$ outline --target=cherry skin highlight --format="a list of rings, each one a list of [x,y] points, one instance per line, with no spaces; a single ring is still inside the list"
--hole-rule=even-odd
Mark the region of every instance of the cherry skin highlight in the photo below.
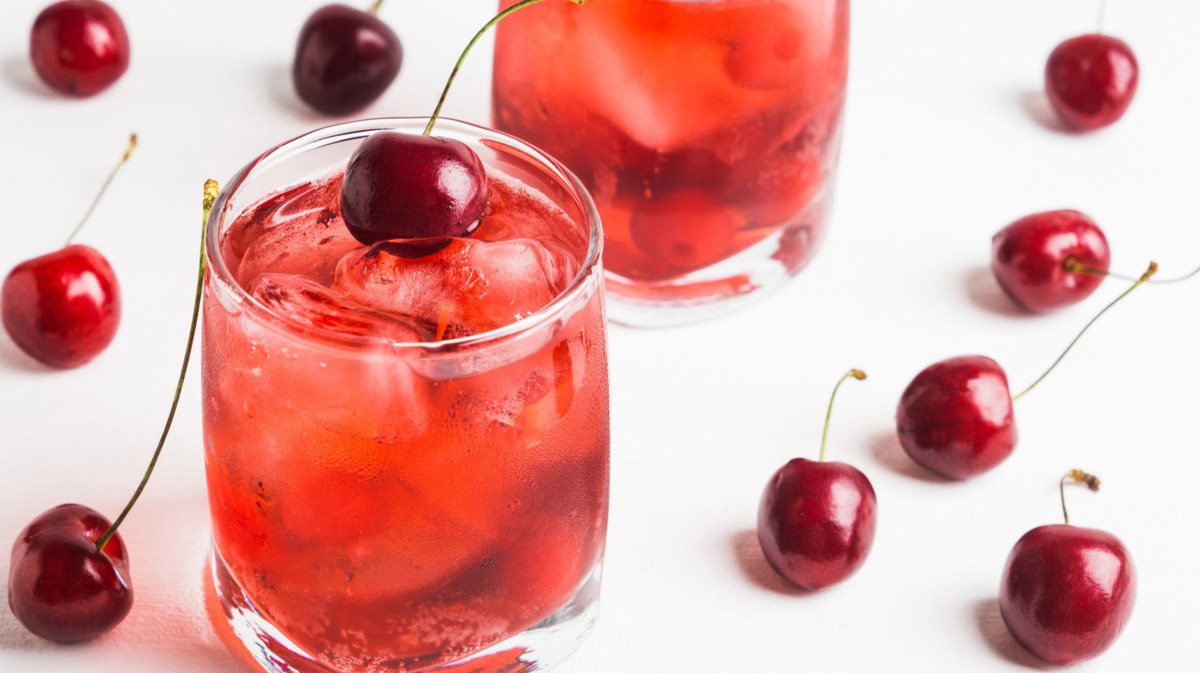
[[[482,162],[472,149],[463,143],[453,139],[384,131],[376,133],[364,141],[352,156],[346,169],[340,200],[342,216],[351,234],[363,244],[395,239],[427,239],[464,236],[475,228],[485,215],[487,200],[487,183]]]
[[[1103,281],[1102,273],[1110,269],[1110,251],[1105,235],[1091,218],[1076,210],[1056,210],[1029,215],[1010,224],[996,234],[993,239],[992,270],[1000,286],[1010,298],[1027,310],[1038,313],[1049,312],[1081,301],[1091,294]],[[1067,268],[1073,262],[1098,273],[1081,273]]]
[[[918,374],[903,393],[896,414],[898,437],[905,452],[920,465],[940,475],[953,479],[965,479],[990,470],[1008,457],[1014,449],[1017,439],[1011,396],[1005,372],[994,360],[981,356],[966,356],[949,359],[930,366]]]
[[[334,3],[316,10],[305,23],[298,38],[292,72],[295,89],[299,97],[315,110],[328,115],[346,115],[359,111],[380,97],[395,79],[400,71],[403,53],[399,39],[391,28],[372,13]]]
[[[1012,635],[1028,650],[1045,661],[1057,665],[1072,664],[1099,655],[1117,639],[1132,613],[1136,591],[1136,577],[1132,561],[1124,545],[1114,536],[1104,531],[1065,525],[1047,525],[1030,530],[1014,546],[1004,568],[999,600],[1002,617]]]
[[[760,502],[757,528],[759,541],[768,562],[782,577],[799,586],[813,591],[845,580],[861,567],[872,545],[876,526],[876,495],[868,479],[853,466],[838,462],[819,462],[798,458],[790,461],[774,474],[766,486]]]
[[[94,510],[80,505],[68,504],[53,508],[37,517],[20,534],[13,547],[8,582],[9,606],[15,617],[32,633],[56,643],[72,643],[95,638],[117,625],[127,614],[132,606],[133,596],[125,547],[118,534],[111,537],[101,552],[95,545],[111,523]]]
[[[22,262],[11,271],[0,286],[0,317],[6,330],[16,344],[30,356],[49,366],[63,369],[77,367],[91,360],[110,344],[118,327],[121,310],[119,287],[111,265],[101,253],[88,246],[75,244],[45,255]]]
[[[1122,117],[1131,103],[1137,88],[1139,73],[1138,63],[1130,47],[1124,42],[1114,37],[1101,34],[1087,34],[1064,41],[1055,48],[1048,59],[1045,71],[1045,88],[1051,104],[1063,122],[1070,128],[1080,131],[1090,131],[1111,125]]]
[[[30,55],[36,73],[50,88],[67,95],[83,97],[94,95],[106,89],[119,79],[127,69],[130,61],[130,43],[122,20],[113,8],[99,0],[68,0],[47,6],[36,18],[31,31],[30,44]]]

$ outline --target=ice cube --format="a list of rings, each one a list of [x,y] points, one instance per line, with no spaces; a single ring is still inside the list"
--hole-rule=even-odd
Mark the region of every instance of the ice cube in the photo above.
[[[448,246],[431,254],[414,257],[405,243],[382,242],[365,249],[352,252],[342,259],[335,273],[332,290],[347,301],[377,311],[409,317],[433,332],[436,340],[470,335],[498,328],[529,316],[551,302],[572,280],[575,265],[561,253],[532,240],[524,239],[494,242],[466,238],[451,240]]]
[[[295,325],[320,333],[365,337],[375,337],[397,342],[420,342],[426,340],[427,334],[420,326],[403,316],[379,312],[341,300],[326,287],[299,276],[275,273],[265,273],[254,276],[246,286],[246,292],[269,309]]]

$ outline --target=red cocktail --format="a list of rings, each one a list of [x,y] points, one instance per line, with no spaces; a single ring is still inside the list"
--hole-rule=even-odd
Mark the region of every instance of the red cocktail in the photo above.
[[[525,650],[551,637],[577,638],[591,623],[606,529],[609,439],[607,372],[597,217],[582,187],[550,159],[514,139],[463,124],[440,121],[436,133],[467,142],[485,161],[490,191],[487,216],[471,236],[438,242],[386,241],[365,247],[350,236],[341,219],[338,199],[344,162],[364,137],[384,129],[419,133],[424,120],[373,120],[322,129],[265,153],[233,179],[210,219],[203,341],[204,439],[215,548],[213,562],[217,593],[235,632],[267,671],[427,671],[482,654],[534,660]]]
[[[780,284],[810,261],[823,230],[837,154],[847,71],[848,0],[599,0],[579,9],[560,2],[546,2],[497,27],[493,116],[496,126],[550,152],[583,179],[600,210],[606,234],[605,259],[613,318],[639,326],[680,322],[727,310],[755,290]]]

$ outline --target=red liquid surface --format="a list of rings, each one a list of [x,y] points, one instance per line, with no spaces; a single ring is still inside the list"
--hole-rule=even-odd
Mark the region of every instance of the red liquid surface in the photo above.
[[[603,313],[599,291],[559,327],[533,327],[543,338],[517,356],[429,353],[419,348],[393,348],[388,341],[433,341],[486,332],[526,317],[548,304],[571,283],[586,253],[586,235],[560,209],[509,179],[490,178],[489,214],[475,234],[422,257],[385,242],[366,248],[348,236],[338,211],[340,175],[279,192],[243,212],[223,235],[221,256],[241,287],[270,311],[245,307],[208,279],[204,325],[204,424],[207,474],[216,550],[257,611],[313,659],[338,671],[413,670],[460,658],[520,632],[557,611],[576,592],[601,559],[606,523],[608,478],[608,393]]]
[[[774,255],[792,273],[805,264],[814,251],[825,216],[818,202],[834,168],[847,71],[848,0],[729,0],[710,2],[647,0],[602,0],[579,7],[563,2],[543,3],[498,26],[495,66],[494,121],[497,127],[546,150],[579,176],[591,192],[605,225],[605,269],[632,281],[653,282],[677,278],[715,264],[778,232],[784,231]]]

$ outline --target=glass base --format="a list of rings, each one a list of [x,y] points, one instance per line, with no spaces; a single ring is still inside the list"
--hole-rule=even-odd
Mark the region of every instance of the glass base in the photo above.
[[[398,673],[529,673],[548,670],[562,661],[578,647],[591,630],[597,616],[601,569],[598,565],[579,590],[562,608],[541,622],[497,644],[453,662],[423,667],[399,667],[386,669]],[[214,549],[209,563],[216,602],[232,633],[233,639],[262,671],[269,673],[366,673],[367,669],[343,672],[316,661],[260,616]],[[372,667],[369,673],[382,673],[383,669]]]
[[[659,281],[636,281],[606,270],[605,284],[608,318],[614,322],[625,326],[646,328],[667,327],[705,320],[736,311],[769,295],[782,287],[811,261],[819,245],[827,214],[831,190],[826,188],[801,215],[754,245],[731,257],[711,266],[681,277]]]

